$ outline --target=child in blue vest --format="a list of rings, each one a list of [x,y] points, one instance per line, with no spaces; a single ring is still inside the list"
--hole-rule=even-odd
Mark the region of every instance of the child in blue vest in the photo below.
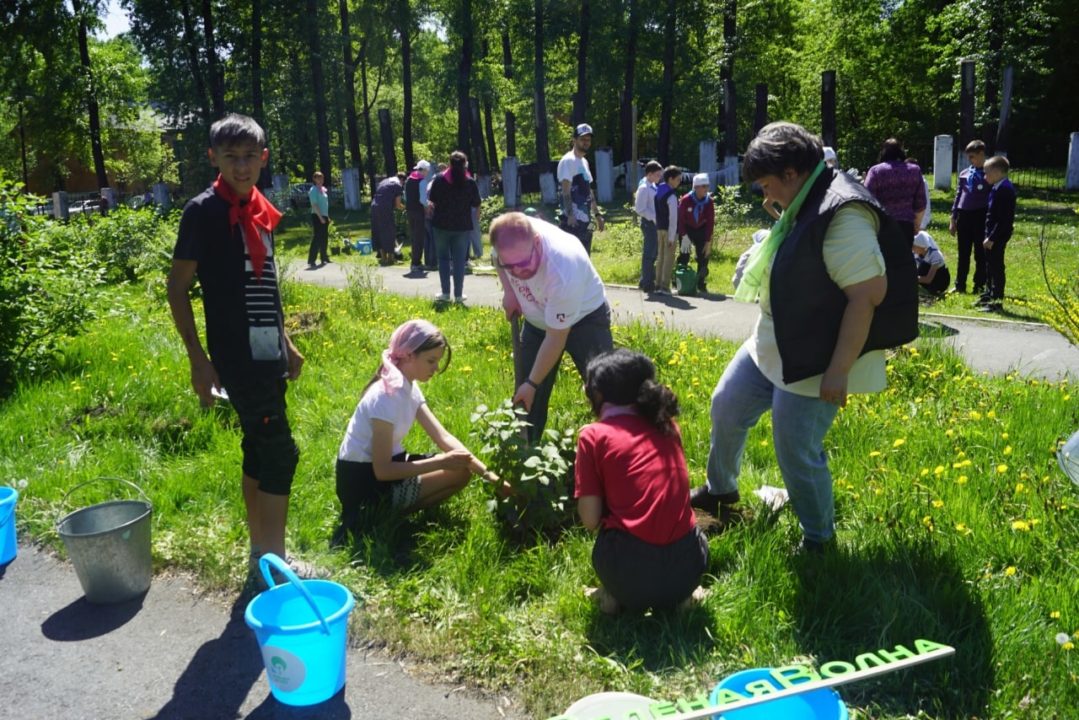
[[[676,191],[680,184],[682,175],[681,169],[675,166],[669,166],[663,172],[663,182],[656,186],[655,207],[658,247],[658,253],[655,289],[657,295],[669,295],[677,250],[678,240],[678,205],[679,197]]]

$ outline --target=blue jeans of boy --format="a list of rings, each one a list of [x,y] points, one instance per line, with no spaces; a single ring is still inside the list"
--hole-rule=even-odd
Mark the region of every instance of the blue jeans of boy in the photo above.
[[[711,494],[735,492],[748,432],[767,409],[772,411],[773,437],[777,461],[793,507],[806,539],[824,543],[834,535],[834,505],[832,479],[822,443],[837,413],[838,407],[814,397],[801,396],[778,388],[762,374],[744,346],[738,350],[721,377],[712,395],[711,408],[712,431],[707,468],[707,481]]]
[[[454,297],[458,299],[463,298],[463,281],[469,242],[471,231],[453,231],[434,228],[434,234],[437,251],[441,291],[442,295],[450,295],[451,265],[452,259],[452,274]]]

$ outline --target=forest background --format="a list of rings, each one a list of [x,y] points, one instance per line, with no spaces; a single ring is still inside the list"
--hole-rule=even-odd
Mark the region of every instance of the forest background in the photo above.
[[[613,0],[166,0],[119,0],[132,29],[111,39],[99,40],[106,3],[101,0],[13,0],[0,12],[0,172],[43,194],[68,186],[74,157],[97,175],[97,185],[137,190],[159,180],[181,186],[184,197],[205,187],[209,172],[204,159],[208,125],[227,111],[250,113],[267,128],[272,152],[270,172],[304,180],[321,167],[335,185],[343,167],[360,167],[364,186],[391,169],[409,168],[420,158],[443,160],[457,147],[495,171],[508,153],[527,163],[555,159],[567,149],[573,122],[586,119],[595,129],[594,147],[611,146],[616,164],[630,157],[631,106],[636,106],[638,155],[696,168],[699,139],[717,139],[721,149],[743,151],[753,132],[759,84],[767,85],[767,119],[788,119],[821,130],[821,72],[837,71],[837,144],[843,164],[864,167],[874,160],[881,140],[896,135],[927,165],[934,135],[945,133],[959,137],[959,63],[973,59],[976,70],[975,132],[995,146],[1004,67],[1014,67],[1015,89],[1006,147],[1014,166],[1063,167],[1070,132],[1079,129],[1079,96],[1068,86],[1079,74],[1079,57],[1068,48],[1079,32],[1079,16],[1066,0]],[[388,109],[395,139],[391,153],[380,141],[378,111]],[[737,132],[724,133],[724,105],[731,101],[738,113]]]

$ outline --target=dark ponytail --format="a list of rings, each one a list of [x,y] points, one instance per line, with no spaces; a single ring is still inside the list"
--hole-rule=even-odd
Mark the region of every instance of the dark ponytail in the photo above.
[[[459,151],[454,151],[450,157],[450,173],[452,182],[456,184],[464,181],[466,177],[466,173],[468,161],[467,155],[463,152]]]
[[[651,360],[641,353],[621,348],[597,356],[590,361],[587,367],[585,389],[593,408],[593,412],[598,416],[603,402],[619,405],[635,405],[643,416],[665,434],[674,433],[673,418],[679,414],[677,397],[668,387],[655,381],[655,367]]]

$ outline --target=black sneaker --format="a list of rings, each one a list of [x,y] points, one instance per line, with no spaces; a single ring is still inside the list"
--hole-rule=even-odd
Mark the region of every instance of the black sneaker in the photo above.
[[[733,505],[739,502],[740,496],[739,491],[718,495],[712,494],[706,485],[696,488],[691,492],[690,503],[692,508],[698,509],[718,518],[720,515],[720,505]]]
[[[837,543],[834,536],[826,541],[816,541],[803,537],[795,551],[795,555],[810,556],[823,556],[831,553],[835,551],[837,547]]]

